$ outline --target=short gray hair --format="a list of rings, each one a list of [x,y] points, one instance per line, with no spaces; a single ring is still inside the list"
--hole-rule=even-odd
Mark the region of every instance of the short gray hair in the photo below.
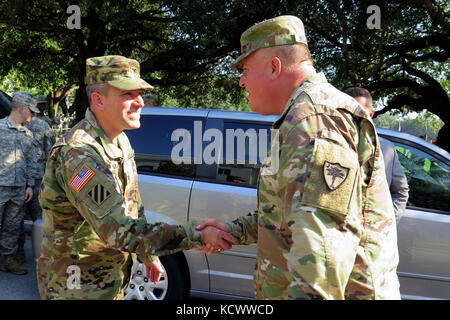
[[[16,101],[12,101],[11,104],[11,111],[16,110],[21,106],[22,106],[22,104]]]
[[[308,46],[302,43],[296,43],[298,44],[275,46],[266,48],[262,48],[264,57],[268,59],[272,59],[273,57],[277,57],[285,64],[286,68],[289,72],[293,72],[297,70],[301,62],[308,61],[313,63]]]
[[[104,95],[106,94],[108,87],[107,83],[99,83],[95,84],[90,84],[86,86],[86,93],[88,100],[89,105],[91,105],[91,94],[95,92],[98,92]]]

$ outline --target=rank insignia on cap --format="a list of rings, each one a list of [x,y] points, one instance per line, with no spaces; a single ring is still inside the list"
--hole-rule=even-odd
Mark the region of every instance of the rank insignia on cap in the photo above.
[[[76,173],[69,183],[70,186],[77,192],[79,192],[86,184],[95,174],[87,165],[83,165],[80,170]]]
[[[96,204],[100,205],[112,194],[107,190],[106,190],[104,186],[99,184],[93,187],[87,194]]]
[[[350,169],[342,166],[338,163],[332,163],[326,160],[324,161],[323,170],[324,177],[327,187],[332,191],[338,189],[344,182],[347,179]]]

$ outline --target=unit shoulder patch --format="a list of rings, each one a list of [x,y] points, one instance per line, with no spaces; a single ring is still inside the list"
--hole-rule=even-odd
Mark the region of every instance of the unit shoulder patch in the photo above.
[[[103,185],[99,184],[98,184],[94,186],[87,194],[97,205],[101,205],[111,194]]]
[[[326,185],[332,191],[337,189],[344,183],[347,178],[349,174],[350,168],[345,167],[336,162],[337,163],[332,163],[326,160],[325,159],[323,166],[323,173]]]

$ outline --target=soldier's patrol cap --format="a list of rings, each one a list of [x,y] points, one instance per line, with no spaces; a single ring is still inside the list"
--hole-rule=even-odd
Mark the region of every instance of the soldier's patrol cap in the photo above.
[[[259,49],[276,46],[296,44],[299,43],[307,44],[303,23],[297,16],[285,15],[263,21],[249,28],[242,34],[240,39],[241,47],[241,55],[231,64],[231,68],[235,70],[242,70],[242,61],[247,57]]]
[[[38,104],[43,103],[47,103],[47,100],[45,96],[41,95],[35,97],[37,105]]]
[[[85,83],[86,85],[102,83],[107,83],[121,90],[153,89],[154,88],[140,77],[140,65],[138,61],[117,55],[111,55],[109,56],[93,57],[86,59],[86,72]]]
[[[36,99],[34,99],[31,93],[23,91],[18,91],[13,93],[12,99],[11,103],[15,103],[22,106],[26,107],[35,113],[40,113],[40,111],[37,107]]]

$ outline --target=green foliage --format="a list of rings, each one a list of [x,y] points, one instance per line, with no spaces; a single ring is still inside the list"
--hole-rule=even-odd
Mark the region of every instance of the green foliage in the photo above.
[[[436,139],[441,128],[443,127],[444,123],[440,118],[430,113],[426,110],[419,113],[412,112],[405,116],[396,115],[395,112],[385,113],[373,119],[376,126],[381,128],[385,128],[393,130],[397,130],[400,128],[402,132],[405,132],[419,137],[425,135],[430,139],[434,140]]]
[[[162,88],[157,89],[155,93],[159,96],[160,106],[171,107],[202,108],[209,109],[222,109],[229,110],[250,111],[247,101],[245,97],[245,92],[241,90],[235,90],[238,85],[238,78],[223,75],[207,74],[197,81],[197,85],[181,85]]]
[[[155,87],[161,104],[167,106],[238,109],[249,110],[243,89],[238,86],[239,75],[229,69],[229,63],[239,55],[241,33],[249,27],[262,20],[285,14],[297,15],[303,20],[309,45],[317,70],[324,71],[329,81],[339,88],[357,85],[365,87],[371,91],[375,100],[383,99],[383,113],[392,110],[428,110],[441,118],[446,125],[441,131],[441,144],[450,141],[450,109],[448,69],[450,52],[449,45],[450,24],[448,0],[434,0],[377,1],[369,0],[232,0],[107,0],[83,0],[72,3],[68,0],[0,1],[0,83],[6,79],[18,89],[29,89],[52,96],[56,104],[63,101],[71,87],[80,86],[73,102],[78,118],[83,117],[87,103],[83,86],[86,58],[108,54],[118,54],[134,58],[141,62],[141,75]],[[66,25],[68,15],[65,10],[72,4],[80,5],[82,30],[69,30]],[[381,8],[381,29],[371,29],[366,26],[369,15],[365,9],[374,4]]]

